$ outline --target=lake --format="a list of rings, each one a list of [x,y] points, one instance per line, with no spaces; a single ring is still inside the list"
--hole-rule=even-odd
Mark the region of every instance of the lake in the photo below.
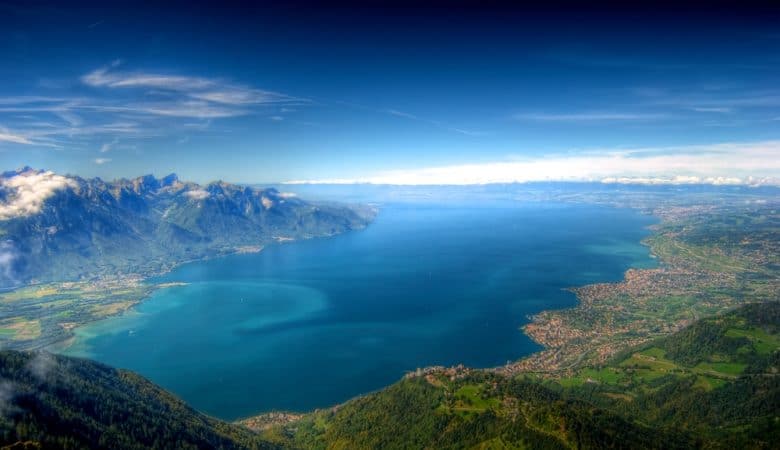
[[[378,219],[366,229],[334,237],[268,246],[261,252],[186,264],[153,281],[184,282],[189,284],[159,290],[129,313],[77,329],[77,338],[65,354],[86,356],[111,365],[134,370],[170,390],[199,410],[229,420],[272,410],[306,411],[332,405],[395,382],[407,371],[430,365],[497,366],[540,349],[519,329],[534,312],[575,305],[576,297],[564,288],[591,283],[620,280],[628,267],[653,267],[648,249],[639,243],[655,220],[632,210],[581,204],[523,203],[467,206],[399,203],[382,205]]]

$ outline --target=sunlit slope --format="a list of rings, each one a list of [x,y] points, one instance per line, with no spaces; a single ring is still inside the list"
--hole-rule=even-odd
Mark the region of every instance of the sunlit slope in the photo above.
[[[585,368],[563,379],[545,379],[524,375],[508,378],[485,371],[437,368],[417,373],[382,391],[349,402],[337,408],[315,412],[292,424],[264,430],[267,439],[304,448],[729,448],[770,448],[780,437],[780,303],[774,302],[761,305],[748,305],[725,315],[699,322],[667,338],[630,351],[601,366]]]
[[[554,383],[565,387],[560,391],[572,398],[583,399],[597,406],[615,411],[628,419],[661,427],[684,429],[709,440],[708,447],[770,447],[780,439],[780,302],[748,305],[725,315],[701,320],[673,335],[622,354],[607,365],[579,370],[574,376],[561,379]]]
[[[0,352],[1,438],[3,445],[27,442],[30,448],[77,448],[85,446],[104,448],[260,448],[272,445],[288,448],[485,448],[769,448],[780,439],[780,302],[744,306],[728,314],[703,320],[671,336],[625,352],[602,366],[585,368],[561,378],[541,378],[529,375],[507,377],[491,371],[456,368],[432,368],[415,372],[390,387],[330,409],[299,416],[276,414],[269,420],[247,421],[265,427],[257,435],[245,428],[206,417],[139,376],[92,362],[40,353]],[[287,424],[266,427],[278,418]]]

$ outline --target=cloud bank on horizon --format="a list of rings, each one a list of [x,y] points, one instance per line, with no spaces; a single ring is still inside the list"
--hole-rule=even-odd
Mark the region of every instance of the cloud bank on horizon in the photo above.
[[[777,184],[780,134],[780,56],[776,29],[780,12],[754,11],[679,14],[661,9],[645,16],[621,10],[608,15],[573,8],[551,14],[522,8],[494,9],[482,4],[473,8],[350,8],[334,12],[330,6],[300,11],[297,6],[211,9],[107,4],[99,8],[78,1],[41,7],[0,5],[0,39],[4,64],[0,73],[0,169],[28,166],[107,179],[174,172],[194,181],[226,180],[245,183],[314,182],[421,184],[465,184],[556,180],[649,183]]]
[[[751,143],[730,143],[673,147],[591,151],[570,155],[553,155],[498,162],[431,167],[418,169],[385,171],[371,176],[356,178],[336,178],[286,181],[287,184],[377,184],[400,185],[467,185],[555,181],[616,183],[625,184],[699,184],[722,185],[769,185],[780,186],[780,140]]]

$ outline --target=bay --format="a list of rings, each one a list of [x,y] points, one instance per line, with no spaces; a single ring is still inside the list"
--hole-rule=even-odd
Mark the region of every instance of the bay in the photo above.
[[[197,409],[230,420],[272,410],[306,411],[329,406],[390,384],[418,366],[463,364],[475,367],[495,367],[540,349],[520,329],[533,313],[575,305],[576,297],[564,288],[598,282],[619,281],[629,267],[652,267],[655,263],[641,243],[654,219],[632,210],[581,204],[533,203],[482,205],[420,204],[384,204],[375,222],[364,230],[332,237],[269,246],[261,252],[186,264],[152,282],[182,282],[188,284],[159,290],[127,314],[81,327],[66,354],[89,357],[111,365],[134,370],[175,393]]]

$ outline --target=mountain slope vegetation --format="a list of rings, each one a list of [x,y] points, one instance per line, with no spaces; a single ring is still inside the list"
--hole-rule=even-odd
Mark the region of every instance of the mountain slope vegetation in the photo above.
[[[572,377],[556,380],[556,384],[567,387],[559,390],[569,398],[582,399],[598,407],[612,410],[632,421],[651,424],[657,427],[682,429],[708,440],[708,446],[724,448],[770,448],[780,440],[780,301],[761,304],[750,304],[724,315],[703,319],[673,335],[621,354],[607,365],[580,370]]]
[[[254,432],[240,425],[226,423],[198,413],[167,392],[135,374],[89,361],[35,352],[0,351],[0,444],[20,448],[269,448],[328,449],[409,448],[543,449],[572,448],[772,448],[780,437],[780,302],[747,305],[722,316],[704,319],[671,336],[625,352],[603,366],[589,367],[555,378],[527,374],[511,377],[489,370],[434,367],[411,373],[399,382],[379,392]]]
[[[93,448],[112,449],[181,448],[270,448],[245,428],[216,420],[197,412],[167,392],[134,373],[109,367],[95,362],[58,356],[43,352],[24,352],[0,351],[0,445],[16,445],[21,448]]]
[[[625,353],[603,366],[585,368],[564,377],[544,378],[529,373],[509,378],[489,371],[460,368],[431,368],[414,373],[383,391],[350,401],[339,407],[315,412],[295,422],[263,430],[266,439],[299,448],[594,448],[771,448],[780,438],[780,302],[748,305],[726,315],[705,319],[671,336]]]
[[[370,208],[308,202],[272,188],[259,189],[222,182],[214,182],[204,186],[180,181],[174,173],[159,179],[149,175],[133,179],[124,179],[108,182],[97,178],[87,179],[25,168],[0,175],[0,236],[3,253],[9,263],[0,276],[0,288],[31,282],[89,279],[132,273],[145,275],[165,270],[184,261],[240,251],[252,251],[274,241],[325,236],[365,227],[376,213]]]

